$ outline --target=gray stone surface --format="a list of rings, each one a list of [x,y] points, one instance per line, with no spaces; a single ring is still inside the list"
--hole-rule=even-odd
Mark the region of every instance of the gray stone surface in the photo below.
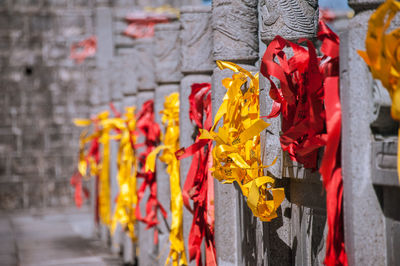
[[[154,90],[156,86],[155,79],[154,69],[155,67],[153,53],[153,38],[149,39],[141,39],[135,40],[134,46],[137,52],[136,60],[138,67],[137,71],[138,81],[138,91],[150,90]]]
[[[318,27],[318,20],[319,16],[318,7],[318,0],[261,0],[259,10],[262,19],[260,31],[260,36],[263,41],[270,41],[278,35],[290,40],[296,40],[300,38],[312,38],[314,37]]]
[[[213,60],[219,60],[236,61],[250,63],[254,63],[258,58],[258,25],[257,0],[239,1],[241,0],[216,0],[212,2],[212,11],[213,43]]]
[[[169,23],[158,24],[155,26],[154,45],[154,59],[156,63],[155,66],[155,74],[157,83],[179,83],[182,77],[181,69],[180,50],[180,40],[179,36],[180,30],[180,22],[173,22]]]
[[[344,212],[346,248],[349,265],[385,265],[387,261],[385,247],[385,228],[383,212],[380,203],[380,192],[371,182],[371,167],[372,135],[370,125],[374,118],[374,105],[372,90],[373,84],[371,76],[366,65],[356,51],[365,49],[365,39],[367,27],[367,23],[372,11],[357,14],[349,23],[353,26],[345,33],[341,34],[340,61],[342,116],[342,132],[343,136],[342,145],[342,159],[344,191]]]
[[[56,210],[22,212],[6,213],[2,213],[0,221],[0,230],[2,237],[2,241],[0,255],[0,265],[40,266],[61,265],[97,265],[106,266],[121,265],[122,261],[118,257],[112,256],[99,240],[93,238],[92,232],[93,228],[92,218],[89,210],[85,208],[79,210],[73,209],[64,209],[60,208]]]
[[[211,73],[214,67],[212,53],[212,33],[211,22],[212,18],[211,13],[211,8],[208,6],[185,6],[181,8],[181,16],[180,20],[182,25],[181,36],[181,59],[182,61],[181,72],[186,73]]]
[[[113,54],[113,50],[112,25],[112,10],[107,7],[96,7],[96,27],[97,49],[97,53],[96,58],[97,62],[97,66],[105,68],[107,67],[112,58]]]
[[[0,119],[1,123],[0,134],[0,209],[29,208],[51,206],[64,206],[73,204],[72,190],[69,183],[76,162],[78,145],[70,139],[78,139],[80,129],[73,126],[72,119],[76,117],[87,117],[89,112],[89,77],[94,64],[93,58],[77,66],[69,57],[69,49],[72,42],[84,39],[93,34],[93,11],[88,3],[74,3],[67,6],[58,6],[53,3],[44,3],[40,5],[34,1],[3,1],[0,5],[0,77],[1,97]]]

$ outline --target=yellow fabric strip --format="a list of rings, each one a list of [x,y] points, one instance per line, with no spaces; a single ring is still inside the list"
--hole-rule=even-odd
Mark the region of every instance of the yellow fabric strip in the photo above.
[[[212,175],[221,182],[226,183],[237,182],[241,189],[244,196],[248,198],[247,203],[254,215],[263,221],[269,221],[277,216],[276,211],[284,199],[284,192],[283,188],[274,188],[274,178],[263,175],[263,169],[272,165],[276,162],[276,158],[270,165],[263,165],[261,161],[260,144],[260,133],[270,125],[259,118],[259,88],[258,73],[253,75],[248,71],[237,65],[229,62],[217,61],[218,67],[222,69],[229,69],[235,72],[231,78],[227,78],[222,81],[227,90],[224,100],[217,113],[214,119],[214,125],[210,131],[202,130],[200,139],[212,139],[217,143],[212,151],[213,157],[213,161]],[[222,118],[223,124],[217,128],[217,125]]]
[[[167,165],[167,172],[170,177],[171,203],[170,207],[172,216],[171,229],[169,237],[170,243],[170,251],[166,262],[166,266],[172,259],[172,266],[184,265],[188,265],[185,250],[183,238],[183,203],[182,194],[180,186],[179,163],[174,153],[179,150],[179,93],[173,93],[166,97],[164,104],[164,110],[161,111],[162,117],[162,121],[165,127],[165,133],[162,139],[163,144],[154,149],[147,157],[145,165],[146,169],[154,172],[156,156],[161,151],[163,151],[159,159]]]

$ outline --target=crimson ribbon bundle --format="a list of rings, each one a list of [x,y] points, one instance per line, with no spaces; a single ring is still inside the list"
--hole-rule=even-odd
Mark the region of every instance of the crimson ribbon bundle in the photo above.
[[[140,187],[137,192],[138,198],[136,209],[136,214],[137,220],[141,221],[147,224],[146,230],[159,224],[157,216],[157,211],[160,210],[165,219],[167,217],[167,213],[157,198],[157,189],[156,174],[150,171],[145,172],[145,164],[148,154],[160,143],[160,126],[155,122],[154,111],[154,104],[153,100],[149,100],[144,103],[140,112],[138,113],[136,127],[145,137],[144,144],[145,150],[139,154],[140,171],[136,176],[144,179]],[[150,194],[146,206],[146,216],[142,217],[140,209],[140,203],[143,198],[145,190],[149,186]],[[154,232],[154,242],[158,244],[158,231],[157,228]]]
[[[305,168],[316,168],[319,147],[326,146],[320,170],[326,192],[328,229],[325,265],[347,265],[347,257],[345,252],[344,239],[342,201],[343,189],[341,170],[340,150],[341,134],[341,113],[338,82],[339,62],[339,37],[324,24],[320,22],[318,37],[322,42],[321,51],[324,55],[317,58],[316,49],[309,40],[300,40],[300,43],[306,41],[308,49],[277,36],[269,45],[263,57],[261,68],[261,72],[271,83],[270,96],[274,101],[269,118],[282,115],[282,134],[280,138],[282,149],[288,152],[292,160],[302,163]],[[288,46],[293,50],[293,55],[289,60],[283,50]],[[280,83],[279,90],[271,78],[276,77]]]
[[[186,149],[182,149],[176,152],[177,159],[182,159],[193,155],[192,162],[184,185],[182,194],[185,207],[193,214],[193,219],[188,241],[189,255],[190,260],[196,259],[196,265],[202,265],[201,258],[201,243],[205,238],[206,250],[206,265],[216,265],[216,257],[214,235],[213,196],[213,179],[210,175],[210,171],[212,140],[199,139],[200,136],[199,130],[195,142],[195,143]],[[197,129],[202,129],[210,130],[212,126],[211,93],[211,84],[207,83],[196,83],[191,86],[192,90],[189,99],[190,108],[189,113],[189,118],[196,124]],[[193,209],[190,204],[189,199],[193,199]]]

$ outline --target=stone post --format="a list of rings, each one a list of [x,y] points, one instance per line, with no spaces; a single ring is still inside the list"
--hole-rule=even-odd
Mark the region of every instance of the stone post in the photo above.
[[[154,99],[154,90],[156,86],[154,70],[154,60],[153,51],[154,37],[149,39],[142,39],[134,40],[134,45],[136,53],[135,57],[135,61],[137,77],[137,86],[138,90],[137,97],[137,110],[140,111],[144,102],[151,99]],[[155,229],[146,230],[146,225],[139,221],[138,226],[138,243],[140,243],[139,249],[138,260],[140,265],[153,265],[156,258],[156,254],[153,242]],[[149,196],[149,191],[147,189],[140,204],[142,215],[144,215],[146,208],[146,202]],[[138,143],[144,143],[144,139],[142,135],[138,139]],[[140,187],[142,179],[138,179],[137,187]]]
[[[258,39],[258,23],[257,0],[242,1],[236,0],[229,1],[225,0],[215,0],[212,4],[213,51],[213,59],[229,61],[236,63],[243,64],[242,66],[251,71],[255,70],[254,64],[258,59],[259,46]],[[242,256],[241,246],[242,246],[240,231],[241,231],[240,220],[241,215],[240,204],[243,205],[239,190],[232,185],[224,185],[215,180],[215,235],[217,258],[218,265],[240,265]],[[220,70],[216,67],[213,72],[212,81],[212,103],[213,115],[214,117],[221,103],[226,90],[221,83],[222,79],[233,74],[230,70]]]
[[[112,19],[112,13],[110,8],[107,4],[99,2],[95,12],[96,16],[95,28],[97,39],[98,47],[97,45],[96,64],[99,70],[97,71],[99,83],[98,82],[99,89],[99,104],[96,108],[96,112],[100,112],[103,108],[107,108],[108,101],[110,100],[108,86],[109,82],[107,81],[108,75],[107,67],[113,56]],[[108,243],[109,239],[109,233],[105,225],[100,225],[100,232],[101,238],[104,243]]]
[[[391,102],[387,92],[378,81],[373,79],[367,65],[357,53],[357,49],[365,51],[365,40],[367,32],[368,21],[375,8],[384,1],[351,0],[349,4],[357,13],[350,21],[348,30],[340,35],[341,42],[340,51],[340,78],[342,113],[342,159],[345,242],[349,265],[363,265],[367,264],[396,265],[400,263],[399,247],[396,238],[400,231],[400,213],[396,203],[399,199],[399,186],[396,169],[397,130],[398,122],[393,121],[390,116],[390,108]],[[390,30],[400,26],[397,17],[392,23]]]
[[[282,153],[280,141],[281,122],[279,118],[274,118],[267,121],[271,124],[262,135],[261,143],[264,147],[263,160],[266,165],[278,155],[278,162],[273,166],[266,169],[265,173],[277,178],[277,185],[285,188],[286,198],[278,211],[278,217],[263,226],[264,239],[268,239],[265,246],[263,255],[270,265],[284,265],[297,264],[301,265],[322,264],[325,254],[323,247],[325,243],[323,235],[326,218],[325,211],[325,198],[321,194],[323,187],[317,172],[313,173],[292,161],[286,153]],[[318,26],[318,1],[274,0],[261,0],[259,4],[260,20],[260,40],[267,45],[278,35],[295,42],[301,38],[314,39],[316,35]],[[261,116],[269,115],[273,101],[269,96],[270,85],[268,80],[260,74],[260,108]],[[265,53],[265,45],[260,52],[260,58]]]
[[[174,92],[179,92],[179,84],[182,79],[180,57],[180,41],[179,37],[180,27],[180,22],[171,22],[173,23],[159,24],[155,26],[155,38],[154,54],[156,63],[155,66],[155,74],[157,85],[155,92],[155,113],[156,121],[161,127],[162,132],[164,133],[164,128],[162,125],[160,111],[164,109],[164,105],[165,97]],[[159,214],[159,243],[157,252],[158,264],[164,264],[169,253],[170,248],[169,233],[169,229],[171,225],[170,198],[170,191],[169,176],[166,171],[166,165],[158,159],[156,164],[157,170],[156,177],[157,179],[158,199],[167,211],[168,215],[165,223],[161,214]],[[168,222],[168,228],[166,224]]]
[[[107,76],[110,76],[110,81],[109,85],[110,91],[111,101],[117,111],[120,112],[122,111],[123,86],[123,79],[122,74],[124,70],[122,64],[121,57],[114,57],[110,64],[110,71]],[[111,195],[112,215],[114,215],[116,203],[115,199],[118,195],[119,191],[119,186],[117,178],[118,171],[117,160],[118,151],[119,145],[119,141],[115,140],[110,140],[110,168],[111,190]],[[111,251],[115,254],[121,253],[122,249],[122,245],[123,235],[122,228],[120,224],[118,224],[115,232],[111,232]],[[110,117],[114,117],[116,115],[110,109]]]
[[[135,59],[136,57],[136,53],[134,49],[130,47],[126,47],[124,48],[120,47],[117,51],[117,58],[119,58],[121,65],[120,72],[121,70],[121,84],[120,84],[123,95],[121,112],[124,113],[125,111],[124,107],[136,106],[137,102],[137,86],[136,63]],[[123,262],[129,264],[133,264],[136,258],[136,244],[133,243],[132,240],[127,232],[123,232],[123,237],[122,241],[123,245]]]
[[[212,39],[211,16],[211,6],[185,6],[181,8],[181,19],[182,28],[180,37],[182,46],[181,51],[181,58],[182,62],[181,71],[184,76],[180,85],[180,147],[187,147],[193,144],[194,140],[192,136],[195,129],[189,118],[189,103],[188,98],[191,92],[191,85],[194,83],[202,83],[206,82],[211,83],[211,76],[214,65],[212,58]],[[184,212],[184,233],[185,247],[188,247],[188,239],[193,217],[193,216],[185,207]],[[183,188],[190,166],[192,159],[190,158],[180,159],[180,168],[181,184]],[[193,261],[190,265],[195,265]]]

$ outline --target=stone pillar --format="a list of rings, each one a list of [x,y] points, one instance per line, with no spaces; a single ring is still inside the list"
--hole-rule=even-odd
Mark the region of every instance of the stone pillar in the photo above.
[[[155,79],[154,59],[153,52],[154,38],[142,39],[134,40],[134,45],[136,53],[135,60],[137,79],[137,86],[138,90],[137,97],[137,110],[140,111],[144,102],[151,99],[154,99],[154,90],[156,86]],[[146,230],[146,224],[139,222],[138,225],[138,241],[139,245],[138,261],[140,265],[155,265],[156,253],[154,245],[154,231],[158,228]],[[149,196],[149,190],[147,189],[140,204],[140,206],[143,216],[145,214],[146,206],[146,202]],[[141,134],[138,139],[138,143],[144,143],[144,138]],[[140,187],[142,179],[138,179],[137,187]],[[141,150],[136,153],[139,154]]]
[[[211,16],[211,6],[186,6],[181,8],[181,19],[182,28],[180,37],[182,46],[181,51],[181,61],[182,59],[181,71],[184,76],[180,85],[180,133],[180,147],[187,147],[193,144],[194,140],[192,136],[195,129],[189,118],[189,103],[188,98],[191,92],[191,85],[194,83],[202,83],[206,82],[211,83],[211,76],[214,65],[212,58],[212,39]],[[193,215],[184,207],[184,233],[185,247],[188,247],[188,239],[190,230],[192,223]],[[181,182],[182,188],[186,179],[192,159],[190,157],[180,160],[180,170]],[[195,265],[194,261],[189,265]]]
[[[322,264],[325,256],[324,247],[325,243],[324,232],[326,218],[325,209],[325,198],[321,193],[323,187],[317,171],[313,173],[292,161],[286,153],[282,153],[280,142],[281,121],[278,117],[267,120],[271,125],[262,133],[261,144],[264,148],[263,158],[264,164],[268,164],[278,155],[278,160],[274,166],[267,168],[265,172],[277,179],[277,186],[283,186],[287,197],[278,210],[278,217],[263,225],[262,233],[264,239],[268,239],[263,248],[263,257],[272,265],[307,265]],[[259,4],[260,28],[260,40],[267,45],[278,35],[288,40],[295,41],[301,38],[314,39],[316,35],[318,26],[318,1],[272,0],[274,1],[261,0]],[[270,82],[260,74],[260,116],[269,115],[273,101],[269,96]],[[260,52],[260,57],[264,54],[266,45]],[[292,52],[287,49],[288,54]]]
[[[258,37],[258,23],[257,0],[242,1],[236,0],[229,1],[225,0],[214,0],[212,4],[213,51],[213,60],[223,60],[241,64],[247,64],[242,66],[251,71],[256,70],[254,64],[258,59],[259,48]],[[224,185],[215,180],[215,235],[217,258],[218,265],[241,265],[242,251],[241,252],[242,241],[240,233],[240,221],[241,213],[240,206],[242,199],[238,188],[231,185]],[[212,107],[214,116],[222,102],[223,97],[226,91],[221,82],[223,78],[233,75],[230,70],[220,70],[216,67],[213,72],[212,83]]]
[[[96,71],[98,75],[99,104],[96,108],[95,106],[96,112],[104,110],[104,108],[108,108],[107,104],[110,99],[109,94],[108,85],[109,83],[107,79],[108,75],[107,67],[113,56],[112,19],[112,13],[110,8],[104,3],[98,3],[95,13],[95,28],[97,39],[97,46],[96,63],[98,70]],[[100,232],[101,238],[104,243],[109,243],[109,233],[105,225],[100,225]]]
[[[125,114],[125,107],[136,106],[137,100],[137,86],[136,63],[135,59],[136,57],[136,53],[134,48],[127,45],[126,46],[117,48],[117,57],[120,64],[120,81],[119,85],[123,94],[121,106],[120,111]],[[133,243],[130,237],[128,232],[123,232],[122,237],[123,259],[124,263],[129,264],[134,264],[136,257],[136,243]]]
[[[358,12],[350,21],[348,30],[340,35],[341,42],[340,49],[340,78],[342,113],[342,161],[344,209],[345,242],[349,265],[359,265],[372,264],[381,265],[396,265],[400,263],[399,247],[396,238],[400,231],[400,211],[395,206],[398,200],[399,190],[396,168],[397,131],[398,123],[390,119],[390,108],[391,102],[387,92],[378,81],[373,79],[367,65],[357,53],[357,50],[365,50],[365,40],[367,32],[368,21],[376,6],[384,1],[351,0],[348,4]],[[398,18],[392,22],[391,29],[399,27]]]
[[[157,85],[155,92],[155,115],[156,121],[160,126],[164,134],[164,128],[162,124],[160,111],[164,109],[164,105],[165,97],[174,92],[179,92],[179,85],[182,75],[180,71],[181,67],[180,52],[180,38],[179,40],[180,25],[179,21],[165,24],[159,24],[155,26],[154,49],[155,63],[155,74]],[[170,248],[169,233],[169,229],[171,225],[170,198],[170,191],[169,176],[166,171],[166,165],[158,159],[156,164],[157,170],[156,176],[158,187],[158,198],[160,202],[166,210],[168,215],[165,224],[164,219],[160,213],[158,217],[160,222],[159,227],[160,232],[159,237],[159,243],[157,252],[158,264],[164,264],[169,253]],[[168,228],[166,224],[168,222]]]
[[[110,64],[110,70],[107,75],[110,76],[110,82],[109,84],[111,101],[117,111],[120,112],[122,111],[123,83],[123,79],[122,74],[124,70],[122,64],[121,57],[114,57]],[[117,198],[119,191],[119,186],[117,178],[118,171],[117,160],[119,145],[119,141],[115,140],[110,140],[110,171],[111,193],[111,197],[112,215],[114,215],[116,203],[115,199]],[[111,251],[115,254],[120,254],[122,250],[123,238],[122,226],[118,224],[115,232],[111,232]],[[110,117],[115,117],[115,115],[110,109]]]

